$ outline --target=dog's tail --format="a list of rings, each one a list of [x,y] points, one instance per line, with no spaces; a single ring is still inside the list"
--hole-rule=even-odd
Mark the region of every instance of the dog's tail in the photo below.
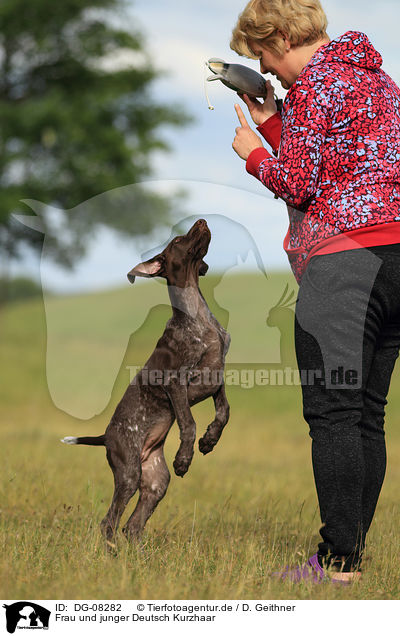
[[[97,437],[65,437],[62,439],[60,441],[66,444],[75,445],[81,444],[86,445],[101,446],[105,446],[105,436],[104,434]]]

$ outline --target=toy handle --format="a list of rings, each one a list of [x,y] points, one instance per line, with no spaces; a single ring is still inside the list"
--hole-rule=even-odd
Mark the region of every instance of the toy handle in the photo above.
[[[282,99],[274,98],[277,109],[278,112],[282,113],[283,104],[283,100]],[[278,156],[278,152],[274,151],[273,152],[274,156],[276,157]],[[276,194],[274,194],[274,199],[279,199],[278,195]]]
[[[275,103],[277,108],[277,111],[280,113],[282,113],[283,105],[283,101],[282,99],[274,98],[275,99]]]

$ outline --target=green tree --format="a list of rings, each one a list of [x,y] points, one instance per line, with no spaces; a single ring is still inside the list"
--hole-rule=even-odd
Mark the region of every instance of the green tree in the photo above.
[[[154,150],[169,150],[168,146],[160,137],[159,127],[166,125],[181,126],[191,120],[180,108],[172,104],[156,103],[150,95],[150,90],[159,73],[154,69],[146,52],[143,38],[137,29],[126,26],[122,19],[127,7],[123,0],[8,0],[1,0],[0,7],[0,247],[9,255],[17,256],[22,239],[40,248],[44,236],[25,228],[10,217],[13,212],[29,214],[22,199],[35,199],[66,211],[100,193],[129,184],[138,183],[151,175],[151,155]],[[78,214],[68,216],[69,244],[75,245],[77,254],[83,253],[84,232],[92,231],[100,221],[128,235],[148,232],[158,223],[167,222],[170,215],[172,200],[135,187],[137,205],[127,209],[118,205],[101,219],[95,213],[83,223]],[[71,264],[74,256],[70,249],[66,252],[57,236],[49,237],[52,230],[43,217],[44,226],[53,246],[53,257],[66,265]],[[136,61],[126,67],[109,70],[106,63],[122,53],[136,57]]]

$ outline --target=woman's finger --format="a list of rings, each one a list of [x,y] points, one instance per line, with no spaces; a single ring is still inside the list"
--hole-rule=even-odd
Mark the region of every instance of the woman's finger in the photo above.
[[[241,108],[239,104],[235,104],[235,109],[240,123],[242,127],[249,127],[249,126]]]

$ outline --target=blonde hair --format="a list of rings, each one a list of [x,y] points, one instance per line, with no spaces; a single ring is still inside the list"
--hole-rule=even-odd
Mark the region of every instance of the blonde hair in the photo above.
[[[263,46],[279,57],[284,54],[285,46],[282,35],[285,35],[293,47],[309,44],[328,37],[326,32],[327,24],[327,19],[319,0],[251,0],[239,16],[237,24],[233,30],[230,48],[240,55],[255,59],[259,58],[251,48],[251,43],[255,42]]]

